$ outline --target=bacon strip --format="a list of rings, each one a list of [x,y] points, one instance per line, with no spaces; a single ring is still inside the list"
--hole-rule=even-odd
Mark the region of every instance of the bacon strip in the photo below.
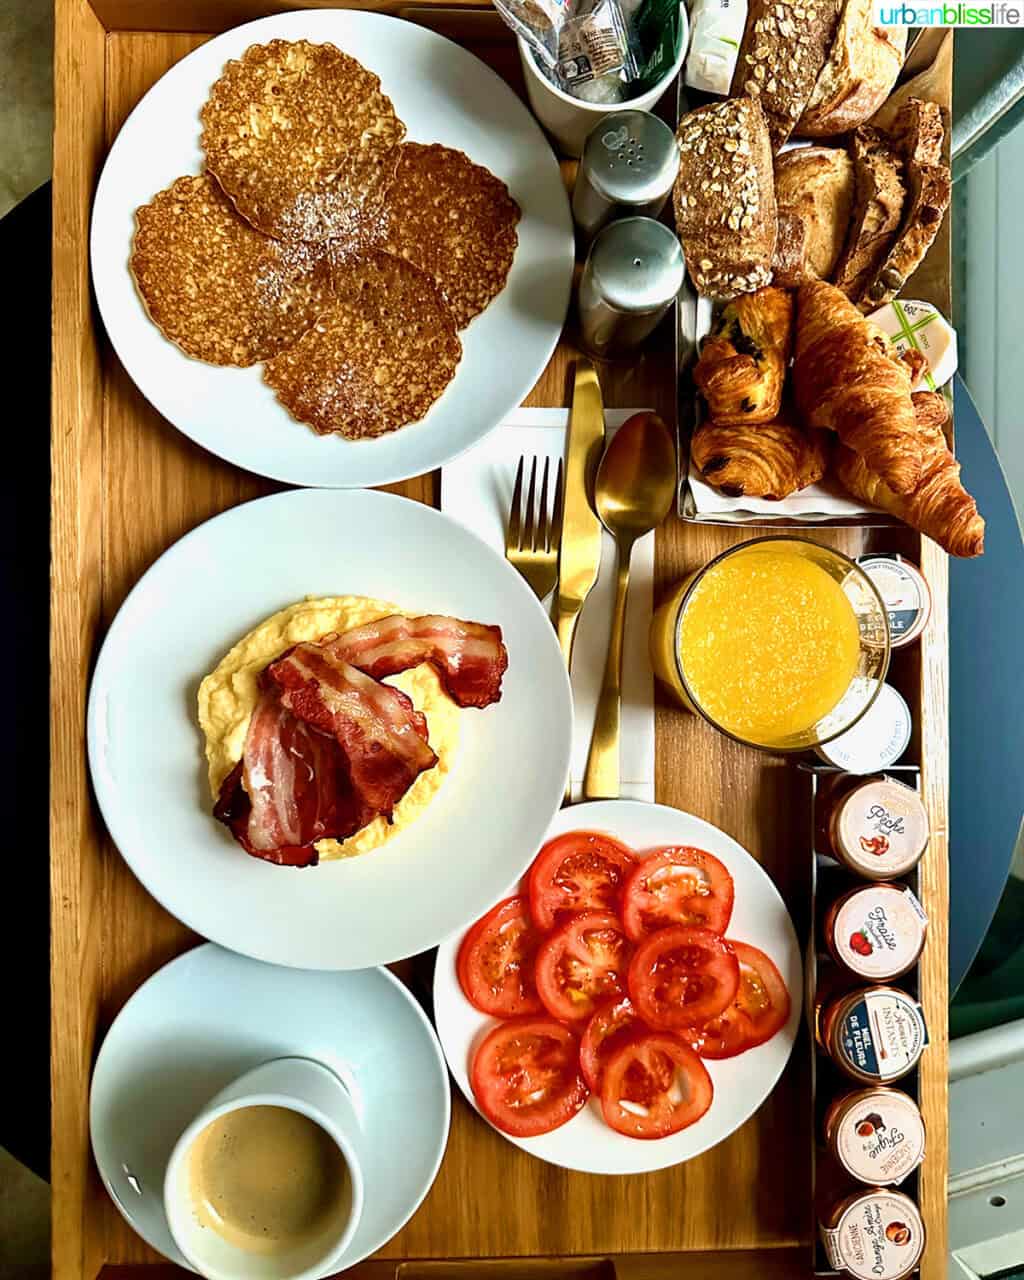
[[[423,616],[415,618],[394,615],[351,630],[324,645],[327,652],[379,680],[428,661],[437,671],[449,695],[459,706],[481,708],[500,700],[502,677],[509,663],[500,628],[443,616]]]
[[[270,680],[279,687],[281,704],[306,724],[337,741],[347,761],[352,786],[367,808],[390,819],[395,806],[420,774],[438,762],[427,741],[427,722],[404,693],[372,678],[319,645],[302,643],[266,668]]]
[[[249,854],[282,865],[300,866],[315,865],[318,860],[314,842],[327,837],[346,839],[372,818],[351,785],[346,760],[335,740],[316,731],[291,714],[281,703],[277,690],[269,689],[263,693],[250,721],[242,759],[223,782],[213,816],[225,823]]]

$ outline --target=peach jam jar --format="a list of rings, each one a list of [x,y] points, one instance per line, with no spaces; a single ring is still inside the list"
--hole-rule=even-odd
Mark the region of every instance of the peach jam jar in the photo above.
[[[852,561],[832,549],[798,537],[767,537],[745,542],[725,552],[679,586],[656,611],[651,628],[651,657],[654,671],[688,709],[696,711],[722,732],[753,747],[782,752],[809,749],[849,729],[872,704],[884,679],[889,659],[888,621],[881,598],[867,575]]]
[[[903,975],[916,964],[924,947],[928,925],[927,915],[911,889],[905,885],[885,882],[857,885],[838,898],[829,909],[823,923],[824,944],[831,957],[847,970],[868,981],[883,982]]]
[[[853,1079],[872,1085],[891,1082],[909,1074],[917,1064],[927,1044],[927,1028],[922,1008],[909,994],[895,987],[879,985],[857,989],[824,1001],[820,997],[816,1008],[815,1027],[819,1045],[842,1071]]]
[[[865,879],[886,880],[908,874],[923,856],[930,837],[928,815],[918,794],[914,789],[889,777],[876,777],[860,783],[840,796],[832,808],[828,822],[829,852],[849,870]]]
[[[922,1163],[925,1153],[925,1126],[919,1107],[910,1096],[898,1089],[879,1086],[857,1090],[835,1099],[828,1108],[824,1120],[824,1140],[833,1157],[848,1175],[860,1182],[876,1186],[896,1185],[902,1182]]]
[[[822,1241],[831,1265],[837,1270],[859,1280],[901,1280],[917,1268],[925,1246],[925,1227],[918,1207],[910,1197],[898,1191],[876,1187],[859,1191],[845,1197],[830,1207],[820,1225]]]

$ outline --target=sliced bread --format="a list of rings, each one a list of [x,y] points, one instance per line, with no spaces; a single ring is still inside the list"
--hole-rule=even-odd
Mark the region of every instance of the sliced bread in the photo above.
[[[905,27],[878,27],[873,24],[872,0],[846,0],[829,56],[818,77],[795,132],[808,137],[832,136],[847,132],[866,122],[888,97],[903,65],[908,31]]]
[[[779,220],[779,230],[774,261],[774,278],[777,283],[793,288],[813,279],[830,279],[845,242],[854,201],[855,185],[853,162],[844,149],[814,146],[794,148],[777,156],[775,163],[775,189]]]
[[[938,233],[951,198],[951,176],[949,168],[943,165],[907,165],[908,196],[904,210],[903,221],[897,237],[884,260],[868,281],[858,304],[862,312],[867,314],[886,304],[898,295],[922,261]]]
[[[862,126],[855,131],[850,140],[850,150],[855,176],[855,201],[846,242],[835,268],[832,282],[853,301],[858,301],[892,247],[900,227],[906,195],[902,159],[884,135],[870,126]]]

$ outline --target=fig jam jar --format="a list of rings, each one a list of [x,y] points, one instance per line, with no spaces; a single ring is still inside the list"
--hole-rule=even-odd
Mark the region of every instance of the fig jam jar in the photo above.
[[[886,882],[877,882],[852,888],[832,904],[823,921],[823,942],[833,959],[847,970],[869,981],[883,982],[903,975],[915,965],[924,947],[928,925],[927,915],[913,892],[905,885]]]
[[[909,994],[897,988],[886,986],[870,986],[841,994],[826,1002],[819,996],[815,1012],[816,1035],[819,1045],[842,1071],[854,1079],[871,1085],[887,1083],[909,1074],[917,1064],[927,1044],[927,1028],[921,1007]]]
[[[915,1202],[902,1192],[875,1187],[856,1192],[833,1205],[820,1223],[822,1241],[830,1263],[835,1269],[859,1280],[901,1280],[912,1273],[919,1264],[925,1246],[925,1226]]]
[[[927,813],[917,791],[889,777],[875,777],[862,782],[841,794],[832,806],[827,825],[829,852],[852,872],[867,879],[887,880],[905,875],[915,867],[925,852],[930,834]]]
[[[898,1089],[882,1086],[857,1090],[834,1100],[824,1116],[824,1136],[826,1144],[836,1162],[853,1178],[860,1182],[880,1186],[897,1185],[903,1181],[922,1163],[925,1153],[925,1128],[920,1109],[910,1096]]]

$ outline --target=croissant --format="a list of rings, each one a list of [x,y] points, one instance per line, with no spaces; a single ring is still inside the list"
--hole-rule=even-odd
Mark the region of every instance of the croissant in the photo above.
[[[709,422],[698,428],[691,441],[691,459],[704,478],[724,493],[732,497],[746,496],[776,500],[784,498],[821,479],[827,469],[829,449],[829,433],[798,427],[791,412],[785,412],[769,423],[732,425]]]
[[[766,287],[754,293],[740,295],[724,307],[712,333],[705,342],[694,372],[694,380],[707,401],[710,419],[718,424],[767,422],[778,414],[792,339],[793,301],[790,294],[780,288]]]
[[[899,495],[867,466],[864,456],[841,446],[837,452],[837,474],[842,484],[854,495],[904,520],[907,524],[938,542],[949,553],[958,557],[974,557],[983,553],[985,523],[977,509],[976,502],[960,483],[960,465],[947,446],[942,428],[947,418],[946,402],[938,393],[923,392],[913,395],[922,452],[922,472],[917,489],[910,495]]]
[[[917,353],[912,364],[900,358],[882,330],[865,318],[840,290],[821,280],[802,285],[798,294],[793,384],[798,411],[804,426],[835,429],[844,445],[862,455],[866,466],[884,480],[894,493],[914,493],[922,472],[921,446],[911,396]]]

